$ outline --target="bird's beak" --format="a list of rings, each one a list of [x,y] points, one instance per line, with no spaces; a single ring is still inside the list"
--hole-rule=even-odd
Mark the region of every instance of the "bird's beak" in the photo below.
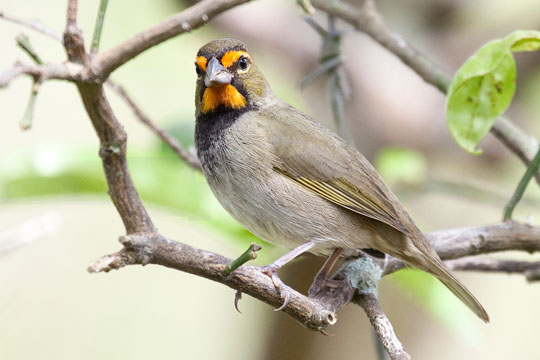
[[[206,71],[205,82],[206,87],[209,87],[221,85],[230,84],[232,80],[232,76],[220,63],[214,56],[208,63]]]

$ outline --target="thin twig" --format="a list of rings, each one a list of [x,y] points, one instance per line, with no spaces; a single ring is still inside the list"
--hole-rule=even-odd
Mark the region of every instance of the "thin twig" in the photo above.
[[[537,140],[533,136],[523,133],[523,131],[508,119],[503,116],[502,115],[491,129],[491,133],[508,148],[526,165],[530,163],[539,149],[539,145]],[[537,183],[540,184],[540,171],[535,173],[535,178]]]
[[[225,274],[229,275],[230,274],[248,261],[253,260],[257,258],[257,252],[263,247],[255,243],[251,243],[247,250],[241,255],[226,265],[225,266]]]
[[[53,30],[47,26],[38,21],[34,20],[30,20],[22,19],[15,17],[7,15],[0,11],[0,18],[23,26],[38,32],[42,34],[60,42],[61,43],[63,42],[63,38],[61,34]]]
[[[472,271],[489,272],[495,272],[511,274],[524,274],[527,280],[534,281],[534,279],[530,280],[530,274],[540,270],[540,261],[520,261],[471,256],[458,259],[446,261],[445,264],[452,270]]]
[[[533,175],[538,173],[540,162],[540,147],[535,156],[529,165],[525,173],[519,183],[509,202],[505,207],[504,212],[503,219],[508,220],[512,218],[512,214],[515,208],[521,199]]]
[[[19,34],[16,38],[16,42],[19,47],[36,63],[39,64],[43,64],[43,62],[33,47],[28,37],[24,34]]]
[[[98,52],[104,21],[105,14],[107,9],[108,0],[100,0],[99,8],[98,11],[95,24],[90,50],[91,53],[95,53]]]
[[[25,112],[19,124],[21,130],[27,130],[31,128],[32,124],[33,117],[35,105],[37,97],[41,83],[40,81],[34,81],[32,87],[28,102],[26,108]]]
[[[126,102],[133,112],[136,117],[163,141],[183,160],[194,169],[198,170],[202,170],[201,165],[197,157],[184,148],[180,142],[179,142],[171,135],[166,131],[158,127],[140,108],[122,86],[110,80],[108,80],[106,84],[122,99]]]
[[[74,26],[72,27],[77,26],[77,19],[78,5],[78,1],[76,0],[68,0],[67,15],[67,27]]]
[[[249,2],[250,0],[203,0],[186,9],[164,20],[157,25],[147,29],[116,46],[99,54],[93,61],[96,71],[100,73],[103,79],[107,78],[109,74],[117,68],[146,50],[156,45],[172,38],[180,34],[191,31],[203,25],[215,16],[233,7]]]
[[[252,295],[273,306],[281,305],[282,300],[271,279],[255,267],[243,266],[229,276],[224,275],[224,267],[231,260],[221,256],[166,239],[158,234],[133,184],[126,160],[126,146],[127,136],[109,104],[100,81],[104,81],[112,71],[144,51],[174,36],[191,30],[207,22],[211,17],[249,0],[204,0],[178,14],[87,61],[82,34],[76,25],[77,1],[70,0],[64,43],[70,59],[67,63],[53,66],[39,65],[30,66],[19,65],[0,76],[0,87],[23,73],[44,79],[58,78],[76,82],[83,102],[100,141],[100,153],[111,197],[124,223],[127,235],[120,239],[124,247],[120,252],[102,258],[90,265],[89,270],[94,272],[107,271],[134,264],[158,264],[205,277]],[[430,238],[435,248],[443,258],[454,258],[509,249],[515,250],[540,251],[540,229],[516,223],[507,222],[490,227],[451,230],[432,234]],[[328,309],[327,303],[307,298],[291,290],[291,301],[283,310],[311,329],[320,330],[336,322],[335,312]],[[382,319],[373,318],[374,325],[380,323]],[[374,309],[381,311],[375,298]],[[402,266],[398,261],[393,268]]]

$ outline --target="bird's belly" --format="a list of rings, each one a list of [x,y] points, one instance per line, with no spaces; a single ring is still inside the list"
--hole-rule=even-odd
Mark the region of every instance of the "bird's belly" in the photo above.
[[[208,179],[211,189],[224,208],[239,222],[255,235],[268,242],[291,248],[311,240],[318,243],[310,252],[328,255],[337,247],[356,252],[359,249],[370,247],[375,234],[369,224],[359,220],[360,216],[331,203],[274,171],[266,172],[261,170],[251,171],[245,165],[231,169],[221,169]],[[228,167],[235,164],[228,162]],[[264,174],[264,176],[258,176],[254,174]]]

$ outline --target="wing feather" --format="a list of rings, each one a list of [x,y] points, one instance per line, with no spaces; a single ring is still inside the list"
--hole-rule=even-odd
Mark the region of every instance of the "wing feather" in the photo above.
[[[416,227],[392,192],[386,185],[372,166],[356,149],[346,143],[329,130],[314,122],[307,116],[284,103],[275,105],[282,108],[266,113],[262,112],[261,116],[266,118],[265,124],[270,135],[274,146],[276,159],[272,165],[274,170],[329,201],[349,210],[384,223],[407,235]],[[298,117],[297,121],[293,121],[292,117]]]
[[[327,200],[354,212],[382,222],[405,234],[409,234],[409,230],[400,222],[397,214],[390,214],[388,210],[380,206],[369,198],[362,195],[361,191],[351,192],[351,184],[344,188],[343,181],[337,180],[333,180],[329,182],[324,182],[302,176],[296,177],[292,176],[282,169],[274,167],[275,170]]]

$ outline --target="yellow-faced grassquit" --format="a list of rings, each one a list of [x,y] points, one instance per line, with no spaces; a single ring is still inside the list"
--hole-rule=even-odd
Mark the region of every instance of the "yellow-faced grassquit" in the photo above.
[[[456,278],[447,268],[397,199],[372,166],[356,149],[297,109],[277,97],[255,64],[245,45],[240,41],[233,39],[220,39],[209,42],[198,51],[195,63],[197,75],[195,143],[204,174],[212,191],[225,209],[252,233],[266,241],[294,249],[264,269],[283,293],[288,290],[275,274],[279,268],[303,252],[325,255],[353,255],[364,249],[390,255],[435,276],[484,321],[489,321],[488,315],[480,303]]]

